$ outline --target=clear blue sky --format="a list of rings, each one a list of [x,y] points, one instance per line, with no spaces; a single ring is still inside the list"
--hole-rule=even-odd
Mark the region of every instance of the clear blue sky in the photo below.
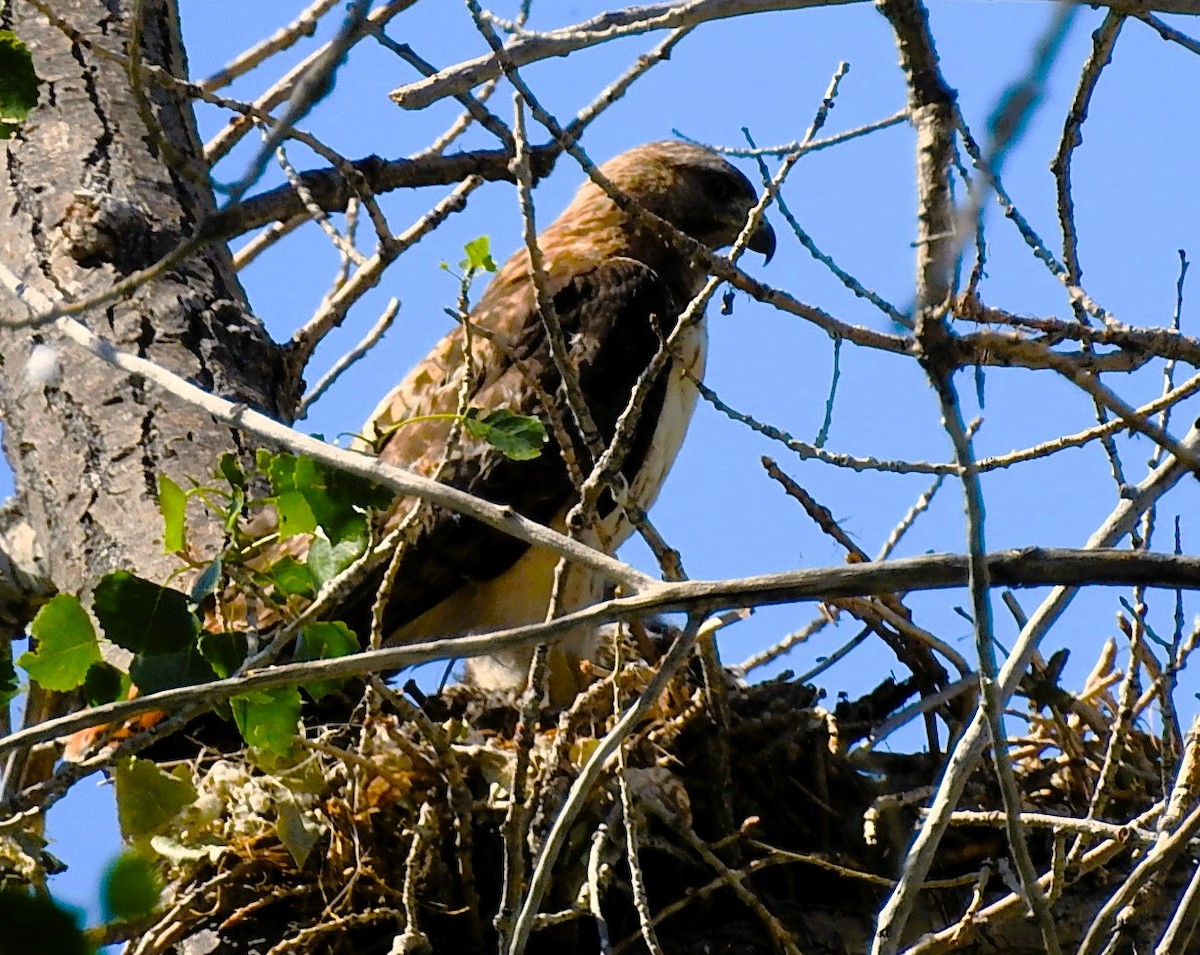
[[[890,30],[870,3],[728,20],[701,27],[589,130],[583,144],[595,160],[673,132],[722,145],[741,145],[743,125],[764,145],[801,137],[840,60],[852,66],[824,132],[833,133],[886,117],[905,105],[905,91]],[[1180,248],[1200,256],[1200,192],[1193,166],[1200,149],[1200,60],[1131,20],[1098,89],[1075,163],[1075,194],[1086,289],[1105,307],[1130,324],[1165,325],[1170,321]],[[805,461],[701,404],[674,472],[651,517],[694,577],[723,577],[841,562],[842,554],[762,472],[759,456],[770,453],[872,554],[928,484],[927,477],[853,473]],[[393,294],[402,301],[401,317],[381,345],[334,388],[301,427],[330,436],[356,430],[379,398],[446,329],[457,287],[437,263],[458,260],[463,242],[486,233],[498,258],[520,243],[515,193],[506,183],[476,191],[466,210],[411,252],[317,355],[310,383],[362,334]],[[912,301],[914,232],[913,133],[901,126],[801,160],[783,193],[806,229],[840,265],[902,309]],[[708,383],[731,405],[811,442],[821,425],[831,372],[832,342],[805,322],[738,296],[733,317],[711,316]],[[828,448],[861,456],[946,461],[951,454],[931,391],[914,361],[845,346]],[[1080,545],[1116,502],[1114,487],[1098,445],[986,476],[988,546]],[[1053,13],[1050,3],[934,2],[930,13],[946,74],[978,138],[1004,87],[1024,71],[1033,45]],[[383,48],[364,42],[339,75],[337,88],[304,125],[348,157],[418,153],[458,114],[452,103],[408,114],[387,101],[386,92],[413,79],[412,71]],[[1099,12],[1080,9],[1038,113],[1005,168],[1008,191],[1051,248],[1061,250],[1049,164]],[[1001,453],[1091,426],[1092,406],[1078,391],[1045,373],[989,369],[977,453]],[[311,226],[243,274],[253,306],[277,338],[284,339],[313,311],[336,269],[336,257],[319,231]],[[54,851],[73,867],[53,885],[64,898],[84,904],[94,897],[99,868],[117,848],[109,795],[88,782],[50,817]],[[288,19],[301,2],[246,4],[180,0],[193,77],[202,78]],[[987,303],[1025,314],[1070,317],[1066,296],[992,205],[988,219]],[[524,74],[548,108],[567,120],[663,34],[623,41],[531,67]],[[794,240],[776,213],[781,251],[768,267],[746,260],[752,273],[843,319],[890,331],[887,319],[847,291]],[[395,20],[389,32],[438,66],[485,51],[462,4],[425,2]],[[1090,668],[1102,639],[1115,633],[1116,592],[1081,599],[1045,647],[1073,646],[1069,686]],[[901,546],[900,555],[963,548],[961,493],[951,481]],[[723,655],[734,662],[811,619],[813,606],[768,609],[725,633]],[[869,644],[821,679],[830,692],[863,693],[893,669],[893,657],[880,644]],[[951,609],[967,597],[934,594],[909,599],[920,623],[971,657],[970,626]],[[541,222],[550,222],[582,177],[566,157],[537,191]],[[605,9],[598,3],[543,2],[534,6],[533,29],[564,25]],[[433,190],[385,196],[383,206],[399,232],[444,193]],[[848,639],[858,627],[849,620],[783,662],[801,671]],[[1109,382],[1133,404],[1151,399],[1162,385],[1158,368]],[[1160,511],[1160,527],[1196,509],[1197,490],[1188,483]],[[1121,441],[1131,479],[1141,479],[1148,442]],[[1151,595],[1151,619],[1169,633],[1172,605],[1166,595]],[[233,95],[253,98],[270,80],[256,73],[234,86]],[[226,181],[238,178],[249,156],[250,144],[219,168]],[[979,414],[971,376],[959,374],[966,416]],[[643,546],[631,543],[622,555],[650,571],[654,562]],[[490,104],[503,119],[511,117],[511,94],[502,87]],[[225,117],[204,110],[199,120],[206,139]],[[1016,630],[998,607],[998,637],[1009,644]],[[290,159],[302,169],[320,164],[293,145]],[[462,145],[493,145],[486,133],[472,132]],[[1196,34],[1200,20],[1179,17],[1174,25]],[[1181,698],[1191,700],[1198,682],[1188,673]],[[1198,408],[1178,414],[1178,434]],[[1197,529],[1184,519],[1184,549]],[[1196,326],[1185,305],[1184,329]]]

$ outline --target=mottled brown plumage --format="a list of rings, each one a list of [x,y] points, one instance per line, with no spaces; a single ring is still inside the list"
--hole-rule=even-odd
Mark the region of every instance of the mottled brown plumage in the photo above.
[[[538,237],[547,284],[588,407],[604,442],[610,440],[637,381],[706,277],[702,264],[690,262],[672,242],[621,209],[601,188],[588,180],[562,215]],[[438,507],[424,507],[415,528],[388,605],[385,623],[394,643],[541,621],[546,615],[555,557]],[[473,334],[469,405],[488,410],[501,408],[542,418],[551,432],[573,423],[535,300],[527,250],[521,250],[500,269],[469,316]],[[756,195],[748,180],[722,158],[702,147],[664,141],[634,148],[600,167],[605,176],[637,203],[714,249],[731,243],[743,226]],[[456,411],[468,363],[463,359],[467,332],[461,326],[448,333],[380,404],[364,432],[387,461],[433,476],[442,460],[451,426],[445,419],[397,426],[408,418]],[[482,441],[464,434],[441,468],[439,479],[560,529],[567,509],[578,499],[561,447],[553,439],[539,459],[513,462]],[[623,470],[635,501],[646,509],[653,501],[682,440],[697,392],[681,371],[703,373],[705,335],[702,321],[685,333],[678,352],[647,398]],[[526,656],[474,665],[470,676],[484,684],[515,685],[523,681]],[[560,608],[563,613],[598,599],[604,583],[575,568]],[[556,683],[569,682],[575,658],[586,653],[582,636],[555,657]],[[613,549],[628,535],[628,527],[611,516],[589,542]],[[586,476],[593,463],[582,440],[573,433],[565,450]],[[753,236],[750,247],[770,256],[775,236],[764,223]],[[416,502],[399,501],[389,520],[394,525]]]

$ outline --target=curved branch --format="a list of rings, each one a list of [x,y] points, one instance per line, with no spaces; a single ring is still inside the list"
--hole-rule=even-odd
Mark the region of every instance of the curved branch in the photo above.
[[[602,14],[590,20],[551,31],[525,34],[506,45],[506,56],[510,64],[518,68],[540,60],[568,55],[578,50],[616,39],[658,30],[694,26],[705,22],[766,12],[841,5],[863,0],[681,0],[677,2],[634,6]],[[501,75],[501,67],[494,56],[486,55],[448,67],[431,76],[398,88],[389,95],[403,109],[422,109],[443,98],[458,95]],[[1138,15],[1154,12],[1194,14],[1199,12],[1194,0],[1108,0],[1099,4]]]
[[[709,21],[764,12],[848,3],[859,0],[686,0],[682,2],[630,7],[601,14],[587,21],[547,32],[526,34],[505,46],[505,57],[509,68],[518,68],[543,59],[566,56],[578,50],[623,37],[659,30],[690,27]],[[458,95],[501,75],[503,71],[496,57],[489,54],[444,69],[433,75],[394,90],[389,97],[403,108],[410,110],[422,109],[445,97]]]
[[[1079,321],[1019,315],[1009,311],[984,304],[975,297],[964,295],[955,299],[954,310],[956,317],[983,324],[996,324],[1029,329],[1045,335],[1044,345],[1053,345],[1066,340],[1080,342],[1087,345],[1117,346],[1132,355],[1175,359],[1200,368],[1200,338],[1182,334],[1168,327],[1127,325],[1113,320],[1102,326],[1091,326]],[[976,350],[985,352],[991,343],[984,340]],[[962,340],[969,343],[973,336],[965,335]],[[1088,368],[1084,370],[1109,370]]]
[[[326,212],[344,212],[350,199],[356,197],[364,186],[372,195],[399,189],[441,185],[456,185],[472,177],[493,181],[515,181],[509,166],[513,154],[507,150],[494,149],[406,159],[387,160],[375,155],[349,162],[347,166],[361,177],[361,184],[351,184],[344,172],[334,167],[301,172],[301,183],[316,205]],[[205,240],[226,240],[276,221],[283,222],[305,211],[301,196],[292,185],[287,184],[224,208],[207,218],[200,227],[198,237]],[[530,149],[530,164],[535,181],[548,174],[563,148],[557,142]]]
[[[486,634],[446,638],[329,659],[271,667],[193,687],[174,689],[105,705],[47,722],[0,739],[0,754],[59,738],[89,727],[124,720],[149,711],[174,711],[201,701],[213,704],[243,693],[316,680],[337,680],[402,669],[435,660],[482,655],[545,643],[580,626],[596,626],[616,620],[637,620],[652,614],[679,611],[701,616],[727,608],[749,607],[854,596],[872,596],[966,586],[968,558],[957,554],[934,554],[888,561],[796,570],[727,580],[654,583],[636,595],[612,599],[547,622]],[[1001,587],[1106,585],[1200,590],[1200,558],[1143,551],[1027,548],[985,554],[991,585]]]

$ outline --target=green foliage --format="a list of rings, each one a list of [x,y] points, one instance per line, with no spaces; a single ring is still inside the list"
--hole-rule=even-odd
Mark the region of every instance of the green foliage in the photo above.
[[[144,653],[135,655],[130,667],[130,677],[141,693],[146,694],[182,687],[202,684],[213,680],[216,675],[197,645],[193,644],[183,649],[167,653]]]
[[[201,655],[217,676],[223,679],[232,676],[244,661],[248,653],[248,640],[246,634],[241,632],[225,632],[221,633],[201,633],[198,644]]]
[[[35,952],[44,952],[56,955],[92,955],[94,950],[82,932],[80,913],[68,911],[48,896],[18,889],[6,889],[0,892],[0,955],[24,955]]]
[[[357,540],[352,538],[344,540],[335,546],[322,537],[315,537],[310,545],[307,563],[307,567],[317,588],[336,577],[351,565],[365,551],[366,537]]]
[[[184,489],[164,474],[157,480],[166,549],[187,559],[187,501],[198,494],[223,523],[228,535],[226,548],[203,567],[189,596],[122,570],[104,576],[93,592],[93,612],[108,640],[133,654],[127,675],[101,659],[99,638],[91,619],[76,596],[58,595],[45,605],[32,624],[35,647],[18,661],[38,685],[63,691],[82,686],[89,704],[97,705],[128,695],[131,682],[144,694],[233,676],[249,654],[248,636],[239,632],[204,633],[199,610],[235,577],[242,586],[271,588],[260,595],[281,607],[284,620],[314,596],[318,587],[363,554],[370,540],[369,509],[387,507],[393,496],[387,489],[325,467],[305,456],[259,451],[252,473],[247,473],[234,455],[222,455],[217,468],[218,486]],[[273,759],[290,753],[300,709],[299,690],[294,688],[250,693],[217,710],[234,719],[248,744]],[[313,535],[306,564],[287,553],[265,569],[248,563],[262,545],[241,530],[250,511],[273,507],[280,521],[280,540],[305,532]],[[343,624],[319,625],[304,638],[303,659],[320,659],[357,651],[357,639]],[[14,692],[18,684],[11,661],[0,660],[0,694]],[[309,691],[315,698],[336,690],[336,682],[316,682]],[[250,488],[270,485],[268,496],[250,497]]]
[[[307,456],[259,450],[250,469],[231,453],[220,456],[213,485],[185,488],[164,474],[156,481],[165,549],[200,571],[189,595],[120,569],[104,577],[94,589],[92,610],[101,632],[76,596],[60,594],[47,603],[32,622],[33,647],[17,661],[33,682],[48,689],[66,691],[81,687],[89,705],[99,705],[126,697],[134,684],[142,695],[234,676],[251,652],[247,634],[234,629],[247,612],[264,627],[282,626],[295,619],[323,586],[363,555],[372,541],[372,512],[388,508],[395,496],[389,489],[325,466]],[[221,716],[232,719],[261,764],[290,757],[301,707],[299,687],[250,692],[214,707]],[[540,420],[504,410],[471,409],[461,420],[466,433],[521,461],[537,456],[548,438]],[[303,629],[294,654],[297,661],[331,659],[360,651],[359,638],[341,622],[319,622]],[[189,551],[189,502],[193,496],[204,504],[191,513],[220,521],[225,530],[225,547],[203,565]],[[470,271],[495,270],[485,237],[468,244],[463,266]],[[133,654],[127,673],[101,659],[101,637]],[[0,700],[16,691],[19,680],[10,660],[0,657]],[[342,681],[316,680],[302,687],[315,701],[338,690]],[[203,620],[223,620],[231,613],[234,626],[222,632],[205,632]],[[134,832],[146,827],[136,822],[144,813],[127,806],[126,817]],[[286,543],[300,534],[308,535],[299,548]],[[293,843],[296,852],[305,851],[302,839]],[[124,775],[144,771],[125,767]]]
[[[358,652],[360,648],[357,636],[343,622],[318,622],[305,627],[298,640],[294,657],[297,662],[336,658]],[[306,682],[302,687],[314,701],[339,690],[343,681],[334,680]]]
[[[471,408],[463,419],[464,428],[474,438],[483,440],[513,460],[529,460],[540,456],[543,444],[547,443],[548,437],[544,424],[537,417],[520,415],[504,409],[495,410],[481,417],[479,409]]]
[[[366,526],[363,510],[370,507],[385,508],[393,497],[390,491],[363,479],[326,468],[312,458],[284,453],[265,456],[260,452],[259,467],[264,470],[270,481],[280,519],[280,538],[285,539],[298,533],[312,533],[319,526],[331,543],[336,545],[344,540],[364,538]]]
[[[128,695],[131,683],[130,676],[107,662],[102,660],[90,666],[83,684],[83,695],[88,704],[93,706],[100,705],[124,698]]]
[[[258,467],[267,475],[274,493],[273,502],[279,518],[279,535],[282,540],[302,533],[314,535],[309,545],[306,568],[308,579],[298,572],[299,564],[293,559],[284,565],[283,595],[310,592],[341,573],[366,551],[371,536],[366,508],[382,509],[389,505],[393,495],[389,490],[362,479],[326,468],[311,458],[282,453],[272,455],[259,451]]]
[[[486,413],[482,408],[470,407],[465,414],[439,413],[418,416],[397,422],[388,433],[389,435],[402,427],[432,421],[461,421],[466,432],[473,438],[484,441],[514,460],[529,460],[540,456],[542,449],[548,438],[544,423],[535,416],[521,415],[506,409],[496,409]]]
[[[190,596],[190,602],[193,607],[199,606],[206,598],[216,593],[220,587],[224,570],[223,558],[219,556],[208,564],[203,572],[199,575],[194,584]]]
[[[230,703],[235,722],[243,738],[248,745],[267,757],[268,762],[292,755],[301,709],[301,697],[296,687],[282,687],[265,690],[259,690],[231,698]]]
[[[159,507],[164,519],[164,553],[179,553],[184,550],[186,542],[185,533],[187,493],[166,474],[159,474],[157,479]]]
[[[96,633],[91,621],[77,597],[66,594],[59,594],[49,600],[38,612],[31,624],[31,631],[37,648],[25,653],[16,661],[42,688],[58,691],[69,691],[83,684],[92,665],[102,660]]]
[[[108,920],[132,921],[143,918],[153,913],[160,903],[161,886],[149,859],[140,852],[124,852],[114,860],[105,872],[101,890],[101,901],[104,917]]]
[[[182,651],[193,645],[199,632],[199,622],[189,607],[187,597],[176,590],[166,588],[123,570],[119,570],[105,576],[97,586],[94,595],[94,611],[109,640],[134,653],[164,654]]]
[[[118,817],[123,836],[128,840],[144,839],[167,827],[180,811],[194,802],[198,795],[189,778],[191,770],[185,765],[178,765],[172,772],[167,772],[151,761],[131,757],[117,763],[114,770]]]
[[[457,265],[461,273],[455,273],[448,262],[443,261],[439,264],[441,269],[455,275],[460,280],[461,292],[464,299],[475,276],[480,272],[494,273],[498,270],[490,251],[490,239],[486,234],[464,243],[463,249],[465,256]]]
[[[267,470],[271,485],[275,493],[275,504],[279,519],[279,537],[284,540],[298,534],[308,534],[317,530],[317,520],[306,492],[313,495],[317,493],[315,483],[316,475],[311,459],[284,454],[271,457]]]
[[[238,457],[231,452],[224,452],[219,456],[217,476],[223,478],[236,490],[246,490],[246,477],[241,467]]]
[[[497,272],[497,267],[490,253],[490,239],[486,234],[465,243],[464,248],[466,258],[459,263],[461,269],[468,272],[481,271],[492,273]]]
[[[285,555],[282,559],[274,563],[269,570],[269,575],[277,590],[283,596],[298,596],[311,599],[316,594],[316,583],[313,572],[306,566],[290,555]]]
[[[32,58],[25,44],[11,31],[0,29],[0,140],[10,138],[37,103],[39,80],[34,69]]]

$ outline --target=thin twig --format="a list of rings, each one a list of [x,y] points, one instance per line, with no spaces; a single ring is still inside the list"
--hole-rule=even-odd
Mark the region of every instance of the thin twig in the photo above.
[[[1133,14],[1151,27],[1165,40],[1176,43],[1193,53],[1200,54],[1200,42],[1175,29],[1161,19],[1147,12]]]
[[[646,890],[645,877],[639,860],[638,813],[634,805],[631,789],[626,774],[625,747],[618,749],[618,770],[616,775],[626,839],[626,855],[629,868],[632,896],[643,939],[651,955],[666,955],[655,931]]]
[[[298,405],[296,420],[303,420],[307,415],[308,410],[341,375],[365,355],[378,342],[391,326],[399,311],[400,303],[396,298],[391,298],[381,316],[363,338],[351,349],[340,358],[333,365],[301,400]]]
[[[290,345],[294,366],[302,371],[321,341],[334,329],[340,325],[351,307],[380,282],[387,268],[402,254],[439,226],[451,215],[464,209],[469,195],[484,182],[478,177],[469,177],[441,200],[405,232],[381,242],[377,252],[355,271],[354,275],[332,296],[327,300],[307,322],[293,333]]]
[[[657,672],[643,691],[615,725],[598,743],[577,776],[547,836],[537,859],[523,903],[514,925],[508,955],[520,955],[524,952],[533,921],[549,883],[553,866],[564,845],[568,832],[605,769],[605,764],[637,726],[645,712],[651,707],[689,657],[696,640],[702,631],[710,632],[724,625],[722,618],[703,621],[693,616],[659,663]]]
[[[1190,840],[1200,832],[1200,806],[1198,806],[1168,835],[1157,843],[1139,862],[1095,916],[1078,949],[1078,955],[1099,955],[1102,945],[1108,940],[1110,931],[1119,914],[1144,888],[1173,862],[1187,847]]]
[[[289,48],[303,38],[312,36],[321,17],[337,4],[339,0],[315,0],[291,22],[237,56],[222,69],[197,85],[210,92],[223,88],[260,65],[271,56]]]
[[[242,270],[273,245],[310,220],[306,212],[294,216],[284,221],[273,222],[248,241],[233,254],[233,263],[235,270]]]
[[[262,145],[249,162],[241,178],[224,188],[231,202],[237,202],[251,185],[258,181],[276,148],[297,124],[331,89],[335,75],[351,47],[366,35],[364,27],[367,22],[371,0],[349,0],[344,21],[336,34],[325,47],[297,77],[287,96],[282,115],[272,122]]]
[[[803,627],[787,635],[773,645],[745,659],[733,668],[745,675],[771,662],[795,647],[806,642],[831,623],[828,615],[823,614],[816,617]]]
[[[291,69],[256,100],[253,106],[260,117],[291,98],[297,87],[316,65],[329,58],[334,40],[319,48]],[[229,123],[204,146],[205,159],[212,166],[230,152],[253,127],[251,119],[238,118]],[[381,27],[397,15],[412,6],[417,0],[392,0],[369,12],[364,22],[357,24],[360,38]]]
[[[982,715],[977,714],[961,735],[947,762],[930,814],[909,850],[898,885],[881,912],[872,951],[876,955],[898,951],[900,934],[915,901],[916,893],[932,865],[942,835],[970,775],[984,751],[988,737]],[[1111,547],[1129,534],[1142,514],[1189,473],[1188,468],[1171,458],[1153,471],[1122,500],[1087,541],[1087,548]],[[1007,700],[1015,690],[1043,636],[1073,600],[1077,589],[1068,585],[1055,588],[1030,617],[998,675],[1002,700]],[[1200,450],[1200,430],[1193,428],[1184,439],[1185,446]]]
[[[746,872],[729,868],[680,818],[668,815],[657,803],[651,801],[646,805],[663,823],[672,827],[704,862],[716,871],[724,884],[731,889],[738,899],[758,917],[766,927],[772,941],[787,955],[802,955],[793,935],[786,927],[745,884]]]

